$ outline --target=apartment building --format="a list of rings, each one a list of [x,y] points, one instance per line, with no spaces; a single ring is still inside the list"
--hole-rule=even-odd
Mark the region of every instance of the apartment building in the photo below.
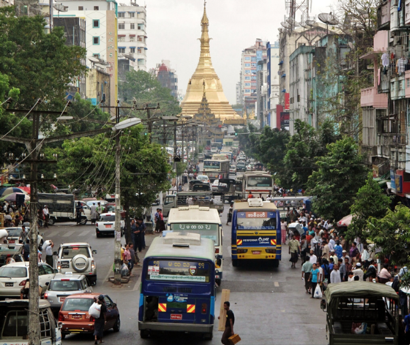
[[[269,41],[267,44],[267,98],[268,96],[267,104],[266,125],[272,128],[281,128],[278,125],[279,121],[277,120],[276,111],[276,107],[279,102],[279,42],[277,41],[272,44]]]
[[[160,83],[162,87],[170,89],[172,95],[178,100],[178,78],[175,70],[171,68],[170,60],[162,60],[161,63],[156,65],[156,67],[150,70],[150,73],[155,76]]]

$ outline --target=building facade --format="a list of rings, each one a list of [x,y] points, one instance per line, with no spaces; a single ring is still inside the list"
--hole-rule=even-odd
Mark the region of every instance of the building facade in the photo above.
[[[142,70],[147,71],[147,52],[146,15],[146,6],[140,6],[135,2],[131,2],[131,5],[120,5],[118,9],[118,60],[134,60],[133,68],[136,70]]]
[[[267,89],[268,101],[267,108],[266,125],[272,128],[279,128],[277,124],[276,107],[279,102],[279,42],[277,41],[272,44],[268,41],[267,46]]]
[[[150,69],[150,73],[155,76],[160,83],[162,87],[170,89],[171,93],[174,97],[178,99],[178,78],[175,70],[171,68],[170,61],[168,60],[162,60],[162,62],[156,65],[156,68]]]

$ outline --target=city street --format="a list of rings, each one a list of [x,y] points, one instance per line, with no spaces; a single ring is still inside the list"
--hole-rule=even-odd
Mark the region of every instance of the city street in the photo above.
[[[282,343],[298,345],[307,344],[326,344],[325,333],[325,315],[319,307],[319,301],[310,299],[305,293],[301,276],[299,262],[296,269],[291,269],[286,245],[284,257],[278,269],[274,269],[257,265],[247,265],[246,267],[232,268],[230,254],[230,228],[224,225],[224,276],[222,287],[231,291],[230,299],[231,307],[236,316],[235,331],[241,336],[243,344],[263,344]],[[217,322],[215,322],[214,337],[212,341],[204,340],[196,336],[181,334],[167,334],[144,340],[140,338],[137,323],[137,319],[139,296],[138,288],[139,284],[139,269],[134,270],[129,284],[118,287],[108,282],[107,278],[112,275],[113,255],[113,237],[96,238],[94,225],[77,226],[73,223],[66,223],[39,230],[45,234],[45,239],[52,239],[55,243],[55,251],[62,242],[89,242],[97,252],[96,258],[98,273],[98,282],[93,291],[107,294],[118,304],[121,316],[121,329],[119,333],[110,331],[105,334],[104,341],[109,344],[143,344],[152,345],[199,344],[219,344],[222,333],[217,330]],[[66,337],[63,344],[90,344],[93,340],[92,336],[74,334]],[[215,307],[216,316],[218,316],[220,302],[219,298],[221,289],[218,289],[217,301]],[[224,213],[221,218],[223,224],[225,224],[228,205],[226,204]],[[155,235],[146,235],[147,245],[151,242]]]

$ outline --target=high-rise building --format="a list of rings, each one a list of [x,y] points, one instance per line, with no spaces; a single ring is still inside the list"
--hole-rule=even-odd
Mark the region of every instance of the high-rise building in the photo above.
[[[162,60],[162,62],[156,65],[156,68],[151,69],[150,72],[152,74],[157,78],[160,83],[162,87],[165,87],[171,90],[171,94],[178,99],[178,78],[175,70],[171,68],[169,60]]]
[[[279,128],[277,118],[276,109],[276,105],[279,104],[279,42],[277,41],[273,44],[267,42],[267,68],[268,72],[267,81],[267,89],[268,100],[267,109],[266,124],[272,128]]]
[[[261,69],[262,65],[258,66],[258,62],[261,61],[267,57],[267,49],[265,45],[261,39],[257,39],[254,45],[243,50],[241,56],[241,70],[240,74],[241,92],[241,102],[244,106],[246,114],[249,111],[253,111],[255,104],[257,100],[257,71]]]
[[[130,67],[136,70],[142,70],[147,71],[147,56],[146,52],[147,48],[146,19],[146,6],[140,6],[135,2],[131,1],[131,5],[120,4],[118,8],[118,53],[119,65],[121,60],[127,60],[133,62]]]

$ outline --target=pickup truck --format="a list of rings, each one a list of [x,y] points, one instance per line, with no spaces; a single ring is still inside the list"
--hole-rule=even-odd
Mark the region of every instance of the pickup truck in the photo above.
[[[222,193],[213,193],[209,191],[203,191],[197,192],[189,191],[187,192],[180,192],[176,194],[170,195],[165,196],[162,209],[164,217],[168,217],[171,208],[176,208],[182,206],[187,206],[187,202],[191,197],[193,204],[203,206],[208,206],[211,208],[216,208],[221,215],[224,209],[224,199]],[[213,200],[211,203],[211,198]],[[152,206],[153,208],[156,206]]]

